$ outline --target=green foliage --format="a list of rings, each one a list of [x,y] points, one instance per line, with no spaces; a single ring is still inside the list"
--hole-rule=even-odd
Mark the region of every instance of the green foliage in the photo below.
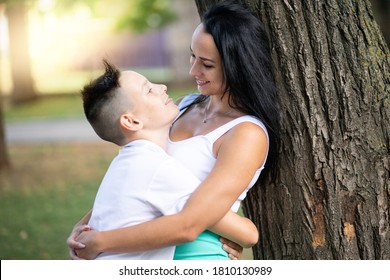
[[[136,32],[143,32],[149,29],[160,28],[172,22],[177,19],[177,15],[171,10],[171,0],[127,0],[105,1],[87,0],[82,2],[74,0],[63,0],[54,2],[56,11],[63,12],[75,7],[83,5],[89,8],[92,13],[96,16],[106,16],[109,14],[115,15],[117,19],[115,28],[117,31],[130,29]]]
[[[171,0],[114,0],[116,1],[103,0],[99,1],[95,0],[86,0],[82,1],[72,0],[54,0],[50,7],[45,7],[59,14],[69,12],[78,7],[82,6],[87,7],[96,17],[103,16],[110,14],[117,16],[116,30],[126,30],[130,29],[136,32],[143,32],[151,29],[160,28],[176,20],[178,15],[171,9]],[[0,3],[13,4],[27,3],[32,5],[36,4],[37,0],[0,0]]]
[[[171,0],[134,0],[126,2],[128,3],[123,13],[119,18],[116,26],[118,30],[127,29],[131,28],[134,31],[139,32],[143,32],[151,28],[159,28],[164,26],[172,22],[177,19],[177,15],[170,9]]]
[[[0,0],[0,4],[3,3],[10,5],[16,4],[20,4],[20,3],[24,2],[26,3],[30,1],[28,0]]]

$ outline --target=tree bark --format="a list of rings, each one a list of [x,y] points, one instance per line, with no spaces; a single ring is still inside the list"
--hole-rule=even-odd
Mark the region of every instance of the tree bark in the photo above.
[[[11,71],[13,86],[13,90],[11,94],[13,104],[14,103],[22,103],[36,99],[37,95],[35,90],[31,71],[31,67],[28,46],[28,39],[25,1],[17,1],[17,3],[9,3],[6,7],[6,13],[8,21],[9,31],[9,39],[10,55]]]
[[[370,2],[372,6],[373,13],[376,20],[380,27],[388,46],[389,46],[390,42],[390,1],[388,0],[370,0]]]
[[[390,259],[390,125],[390,59],[388,47],[373,17],[368,0],[349,0],[301,1],[297,0],[247,1],[249,5],[264,24],[269,34],[273,60],[273,69],[281,102],[282,124],[282,140],[280,154],[279,176],[276,183],[252,190],[244,202],[245,213],[259,228],[260,240],[253,250],[255,259]],[[196,0],[200,13],[207,1]]]

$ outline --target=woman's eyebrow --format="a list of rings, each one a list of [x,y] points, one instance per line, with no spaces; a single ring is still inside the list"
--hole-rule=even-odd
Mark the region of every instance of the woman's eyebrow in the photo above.
[[[199,57],[201,60],[210,62],[215,63],[215,61],[211,59],[204,57],[199,56]],[[190,50],[192,54],[194,54],[192,49],[190,45]]]

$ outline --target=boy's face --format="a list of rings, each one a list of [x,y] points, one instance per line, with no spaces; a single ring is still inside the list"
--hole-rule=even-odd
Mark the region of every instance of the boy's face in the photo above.
[[[143,122],[144,128],[149,128],[153,129],[165,126],[170,125],[178,114],[179,110],[171,98],[170,99],[166,92],[167,88],[165,85],[151,83],[143,76],[133,71],[123,71],[119,80],[120,84],[121,90],[128,95],[132,106],[131,112],[139,119]]]

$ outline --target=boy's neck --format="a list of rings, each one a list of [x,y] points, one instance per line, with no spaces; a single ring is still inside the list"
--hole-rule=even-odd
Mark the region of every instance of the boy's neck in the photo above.
[[[163,128],[165,129],[156,130],[150,131],[152,130],[144,130],[134,133],[132,137],[128,141],[131,142],[137,140],[147,140],[156,144],[162,148],[163,150],[167,151],[167,148],[169,136],[169,128]]]

